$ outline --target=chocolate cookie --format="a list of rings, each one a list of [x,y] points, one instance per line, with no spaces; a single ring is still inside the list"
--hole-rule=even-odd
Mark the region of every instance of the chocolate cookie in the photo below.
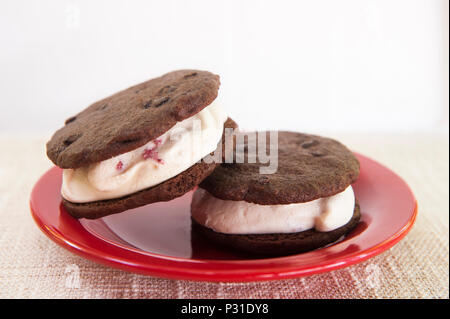
[[[359,163],[355,156],[342,144],[329,138],[293,132],[278,132],[278,140],[270,140],[271,133],[261,132],[263,135],[247,133],[237,133],[235,141],[234,160],[240,162],[221,165],[198,186],[208,192],[198,190],[191,205],[193,224],[193,230],[222,245],[254,254],[270,256],[283,255],[308,251],[330,244],[349,232],[356,226],[360,218],[359,206],[356,204],[353,191],[349,186],[356,180],[359,174]],[[268,154],[269,150],[279,156],[271,158],[277,165],[260,158],[260,154]],[[261,174],[260,168],[269,166],[278,167],[272,174]],[[261,142],[265,148],[264,152],[258,149],[258,138]],[[249,150],[255,150],[258,155],[255,159]],[[268,233],[265,229],[278,229],[273,233]],[[328,227],[320,225],[326,218]],[[294,229],[308,229],[299,232]],[[296,204],[304,206],[293,206],[288,204]],[[278,147],[271,149],[270,145]]]
[[[329,232],[319,232],[312,229],[296,233],[260,234],[250,234],[246,235],[234,234],[227,234],[216,232],[199,224],[192,218],[192,231],[202,235],[209,240],[219,245],[229,248],[260,256],[280,256],[310,251],[327,245],[336,241],[356,227],[360,218],[360,208],[356,203],[353,216],[349,222],[341,227]]]
[[[62,199],[62,203],[69,214],[76,218],[81,218],[94,219],[121,212],[130,209],[156,202],[164,201],[168,201],[183,195],[194,188],[216,168],[220,164],[216,163],[207,163],[203,160],[195,164],[188,169],[172,178],[157,185],[120,198],[84,203],[75,203]],[[236,128],[237,124],[229,118],[224,124],[224,128]],[[217,148],[222,147],[222,154],[224,153],[225,145],[223,136]]]
[[[242,163],[223,164],[199,185],[215,197],[225,200],[242,201],[263,205],[273,205],[308,202],[320,198],[331,196],[341,192],[357,179],[359,172],[359,163],[355,156],[342,144],[332,139],[313,135],[291,132],[278,132],[278,167],[275,174],[260,174],[260,168],[269,166],[257,159],[257,163],[250,163],[246,160]],[[248,159],[249,142],[257,144],[257,140],[247,139],[243,148],[244,152],[242,156]],[[277,141],[271,141],[267,132],[266,144],[268,150],[270,144]]]
[[[220,83],[219,76],[206,71],[190,70],[181,70],[168,73],[162,76],[131,87],[93,104],[78,114],[67,119],[64,126],[56,132],[47,144],[47,155],[56,165],[62,168],[77,168],[93,163],[102,161],[117,155],[133,150],[162,135],[178,122],[188,118],[197,113],[212,102],[217,96]]]

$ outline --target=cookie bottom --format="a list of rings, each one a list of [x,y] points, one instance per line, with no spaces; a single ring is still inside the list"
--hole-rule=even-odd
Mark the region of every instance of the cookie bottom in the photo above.
[[[295,233],[259,234],[249,234],[245,235],[237,234],[228,234],[216,232],[209,228],[202,226],[192,219],[192,231],[197,233],[219,245],[229,248],[260,256],[282,256],[310,251],[327,245],[336,241],[344,235],[348,234],[352,230],[358,225],[361,216],[359,205],[356,203],[353,216],[349,222],[341,227],[329,232],[318,232],[313,229]]]
[[[151,203],[171,200],[181,196],[191,190],[213,172],[220,163],[207,163],[203,161],[195,164],[183,172],[157,185],[126,196],[120,198],[84,203],[74,203],[62,198],[62,204],[70,215],[76,218],[81,218],[94,219],[121,212],[130,209],[146,205]],[[237,124],[232,119],[228,118],[224,124],[224,128],[236,128]],[[222,141],[217,147],[222,147],[222,151],[225,151]]]

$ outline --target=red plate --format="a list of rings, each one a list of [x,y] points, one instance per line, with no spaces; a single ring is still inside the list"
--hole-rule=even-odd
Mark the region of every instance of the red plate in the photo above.
[[[94,261],[125,270],[155,276],[177,279],[216,281],[249,281],[282,279],[310,275],[345,267],[365,260],[387,250],[403,238],[411,228],[416,218],[417,206],[414,196],[407,184],[398,176],[387,168],[368,158],[357,154],[361,167],[360,177],[353,187],[361,208],[363,218],[355,230],[339,242],[327,247],[306,253],[284,257],[259,259],[231,252],[215,246],[191,233],[190,226],[190,203],[192,192],[172,201],[152,204],[122,213],[95,220],[78,220],[71,217],[62,207],[60,194],[61,178],[61,169],[54,167],[43,175],[32,191],[30,204],[32,215],[40,228],[47,236],[68,250]]]

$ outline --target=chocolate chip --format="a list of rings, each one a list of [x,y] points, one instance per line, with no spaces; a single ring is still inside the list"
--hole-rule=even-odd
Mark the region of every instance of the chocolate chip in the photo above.
[[[72,144],[78,139],[80,138],[81,134],[75,134],[71,135],[64,140],[63,143],[66,146],[68,146]]]
[[[315,157],[320,157],[325,156],[325,153],[318,151],[315,151],[311,152],[311,155]]]
[[[159,107],[166,103],[171,99],[167,96],[165,97],[158,98],[154,100],[148,100],[148,101],[143,103],[144,110],[145,109],[147,109],[151,107]]]
[[[188,74],[184,76],[185,79],[188,78],[196,76],[198,73],[197,72],[193,72],[193,73]]]
[[[306,149],[319,144],[320,143],[316,140],[308,140],[310,141],[306,141],[301,144],[301,147],[305,149]]]
[[[152,104],[152,100],[149,100],[143,104],[144,109],[146,109],[150,108]]]
[[[167,94],[172,92],[176,90],[177,88],[176,86],[168,85],[166,86],[165,86],[159,90],[159,94]]]
[[[77,118],[78,117],[74,116],[69,118],[65,121],[65,125],[70,124],[68,123],[74,122]]]
[[[169,101],[171,99],[168,97],[161,97],[163,98],[159,98],[155,100],[154,107],[159,107]]]
[[[133,138],[135,139],[129,138],[127,139],[125,139],[116,141],[116,143],[121,144],[129,144],[134,143],[139,141],[139,138]]]

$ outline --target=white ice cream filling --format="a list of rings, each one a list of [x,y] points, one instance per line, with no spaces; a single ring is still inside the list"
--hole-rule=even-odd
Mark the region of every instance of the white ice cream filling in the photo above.
[[[201,111],[188,119],[179,122],[163,135],[136,149],[109,159],[83,167],[75,169],[64,169],[61,193],[66,200],[76,203],[83,203],[122,197],[159,184],[181,173],[215,150],[222,137],[224,125],[227,117],[217,103],[214,102]]]
[[[215,197],[203,189],[199,188],[195,191],[191,205],[191,216],[198,223],[217,232],[228,234],[260,234],[283,233],[294,233],[312,229],[321,232],[329,232],[347,224],[353,216],[355,204],[355,198],[353,190],[350,185],[342,192],[332,196],[318,199],[308,202],[283,205],[261,205],[242,201],[222,200]]]

